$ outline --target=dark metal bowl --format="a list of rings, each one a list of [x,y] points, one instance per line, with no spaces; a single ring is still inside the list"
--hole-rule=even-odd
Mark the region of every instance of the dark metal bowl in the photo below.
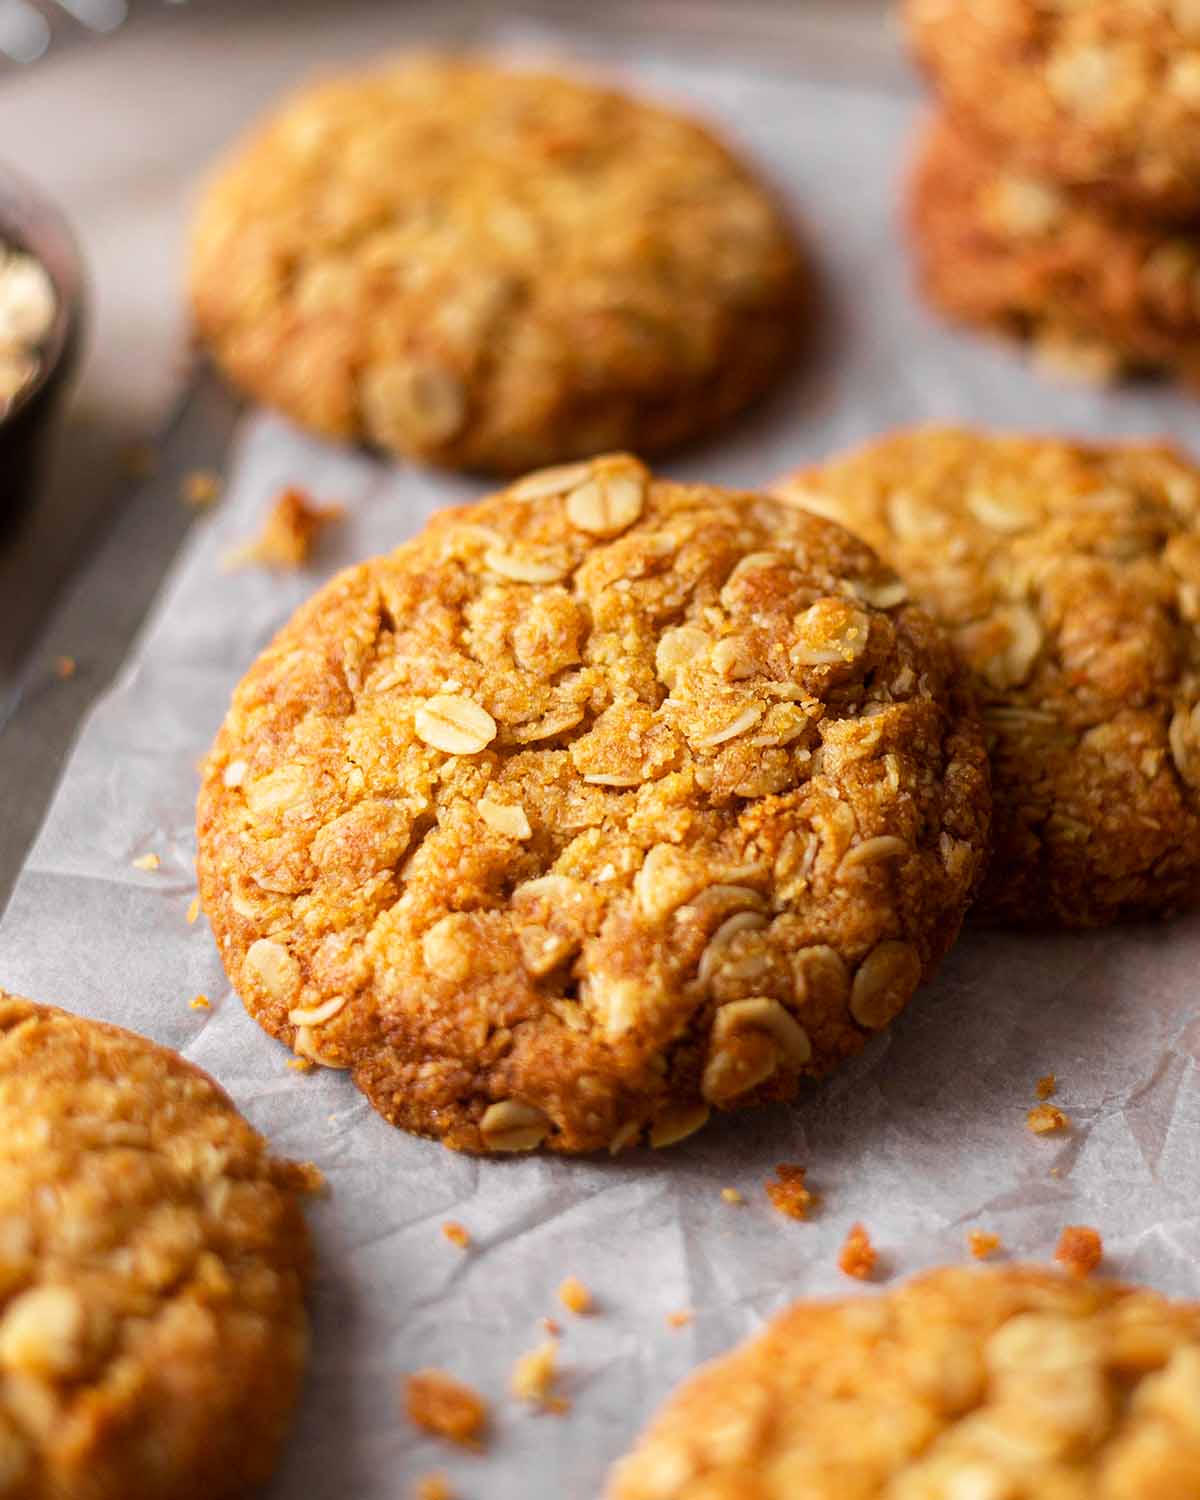
[[[85,300],[81,257],[72,231],[59,211],[30,183],[6,165],[0,164],[0,242],[34,256],[47,270],[56,291],[57,307],[54,325],[40,352],[40,366],[33,380],[24,388],[0,423],[0,546],[11,535],[20,517],[32,503],[54,420],[78,358],[82,339]]]

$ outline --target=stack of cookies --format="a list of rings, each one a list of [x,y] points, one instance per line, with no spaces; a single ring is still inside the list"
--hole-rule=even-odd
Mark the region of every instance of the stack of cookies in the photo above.
[[[1087,378],[1104,379],[1141,371],[1167,372],[1191,384],[1200,381],[1200,10],[1194,0],[962,0],[906,0],[907,23],[918,57],[940,93],[942,109],[924,131],[909,189],[909,215],[924,292],[932,303],[957,320],[1030,339],[1041,362]]]

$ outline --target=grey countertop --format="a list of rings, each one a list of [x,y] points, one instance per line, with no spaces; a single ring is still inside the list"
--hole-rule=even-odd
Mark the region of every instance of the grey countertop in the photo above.
[[[180,276],[188,211],[198,178],[229,138],[282,88],[315,71],[420,40],[470,40],[498,18],[569,28],[581,49],[614,65],[648,47],[740,53],[804,75],[854,77],[911,89],[890,7],[878,0],[612,0],[600,7],[573,0],[533,0],[515,7],[475,0],[397,4],[374,0],[245,4],[243,0],[193,0],[188,4],[142,5],[117,34],[55,49],[40,62],[0,73],[0,150],[61,204],[79,234],[89,271],[91,326],[82,372],[66,415],[44,493],[26,528],[0,556],[0,910],[44,811],[80,718],[114,674],[191,521],[178,493],[180,475],[195,467],[219,467],[236,412],[231,400],[194,367],[187,345]],[[155,474],[135,483],[126,463],[132,449],[154,442]],[[53,670],[57,655],[74,657],[77,673],[64,681]]]

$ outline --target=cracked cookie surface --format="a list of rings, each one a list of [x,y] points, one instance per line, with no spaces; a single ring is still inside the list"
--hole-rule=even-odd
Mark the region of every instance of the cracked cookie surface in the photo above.
[[[1149,1290],[1072,1279],[1028,1266],[1001,1269],[953,1268],[932,1272],[880,1297],[796,1303],[754,1338],[687,1381],[610,1478],[606,1500],[855,1500],[1161,1500],[1200,1493],[1200,1304],[1171,1302]]]
[[[193,238],[190,288],[197,327],[234,383],[322,434],[368,443],[437,464],[509,473],[624,446],[654,454],[710,432],[765,390],[802,343],[807,293],[797,243],[778,206],[747,168],[701,125],[610,89],[449,56],[420,56],[308,88],[293,97],[230,154],[203,198]]]
[[[346,1069],[388,1120],[466,1150],[583,1150],[682,1139],[718,1108],[792,1096],[802,1075],[823,1073],[893,1019],[954,938],[983,860],[990,806],[982,731],[945,637],[869,550],[843,530],[763,496],[656,481],[637,460],[619,455],[532,475],[480,505],[444,513],[411,543],[335,577],[284,629],[243,680],[206,764],[197,815],[202,898],[231,980],[260,1024],[306,1057]]]
[[[975,676],[991,749],[994,796],[994,854],[976,911],[994,920],[1085,926],[1175,910],[1200,895],[1200,472],[1175,449],[1153,445],[1083,445],[1060,440],[927,427],[894,435],[782,482],[776,492],[847,526],[875,547],[943,623]]]
[[[233,1500],[257,1490],[273,1469],[302,1377],[308,1338],[303,1293],[309,1270],[309,1243],[299,1199],[313,1184],[316,1170],[277,1160],[213,1081],[179,1056],[133,1034],[0,992],[0,1494],[13,1500]]]
[[[954,116],[1020,169],[1088,194],[1120,210],[1156,219],[1188,222],[1200,215],[1200,6],[1193,0],[922,0],[906,0],[905,18],[918,54]]]
[[[1200,388],[1200,236],[1192,225],[1173,230],[1104,211],[1063,193],[1048,182],[1019,174],[995,159],[941,115],[924,127],[909,183],[907,213],[921,288],[928,300],[952,319],[1030,340],[1035,359],[1049,371],[1101,383],[1127,373],[1166,372]]]

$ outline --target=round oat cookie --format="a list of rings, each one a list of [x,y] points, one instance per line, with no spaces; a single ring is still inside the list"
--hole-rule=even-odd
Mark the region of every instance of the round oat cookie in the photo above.
[[[321,434],[368,443],[435,464],[508,473],[627,445],[650,455],[707,434],[764,391],[797,349],[805,326],[805,280],[795,239],[774,199],[746,166],[699,124],[609,89],[452,56],[421,56],[307,88],[285,103],[230,155],[207,189],[194,234],[190,284],[197,327],[234,383]]]
[[[906,20],[919,57],[955,118],[1019,170],[1042,176],[1124,212],[1161,220],[1188,221],[1200,216],[1200,2],[1189,0],[906,0]]]
[[[1123,373],[1164,370],[1200,388],[1200,233],[1165,229],[1115,216],[1068,197],[1048,183],[1016,174],[987,154],[942,116],[922,136],[908,190],[908,219],[923,292],[931,303],[956,320],[1031,340],[1035,354],[1050,371],[1102,381]]]
[[[929,427],[893,435],[782,483],[778,493],[843,523],[879,550],[947,629],[975,675],[992,751],[995,853],[975,913],[1008,922],[1086,926],[1179,909],[1200,896],[1200,471],[1171,447],[1086,444]]]
[[[447,513],[398,551],[340,574],[291,620],[243,681],[205,767],[198,812],[200,892],[232,981],[258,1022],[307,1058],[346,1069],[388,1120],[466,1150],[584,1150],[680,1140],[719,1108],[793,1096],[799,1080],[851,1055],[899,1012],[954,938],[981,865],[990,809],[983,735],[944,636],[865,546],[841,529],[762,496],[654,480],[636,459],[616,456],[532,475],[480,505]]]
[[[796,1303],[736,1351],[706,1366],[672,1397],[633,1451],[611,1473],[605,1500],[904,1500],[1156,1500],[1200,1494],[1200,1304],[1171,1302],[1151,1291],[1102,1281],[1082,1281],[1030,1266],[994,1269],[942,1268],[880,1296]]]
[[[257,1489],[274,1468],[307,1357],[307,1324],[302,1297],[309,1270],[309,1243],[299,1201],[316,1171],[278,1160],[211,1079],[178,1056],[134,1034],[0,992],[0,1494],[13,1500],[233,1500]]]

